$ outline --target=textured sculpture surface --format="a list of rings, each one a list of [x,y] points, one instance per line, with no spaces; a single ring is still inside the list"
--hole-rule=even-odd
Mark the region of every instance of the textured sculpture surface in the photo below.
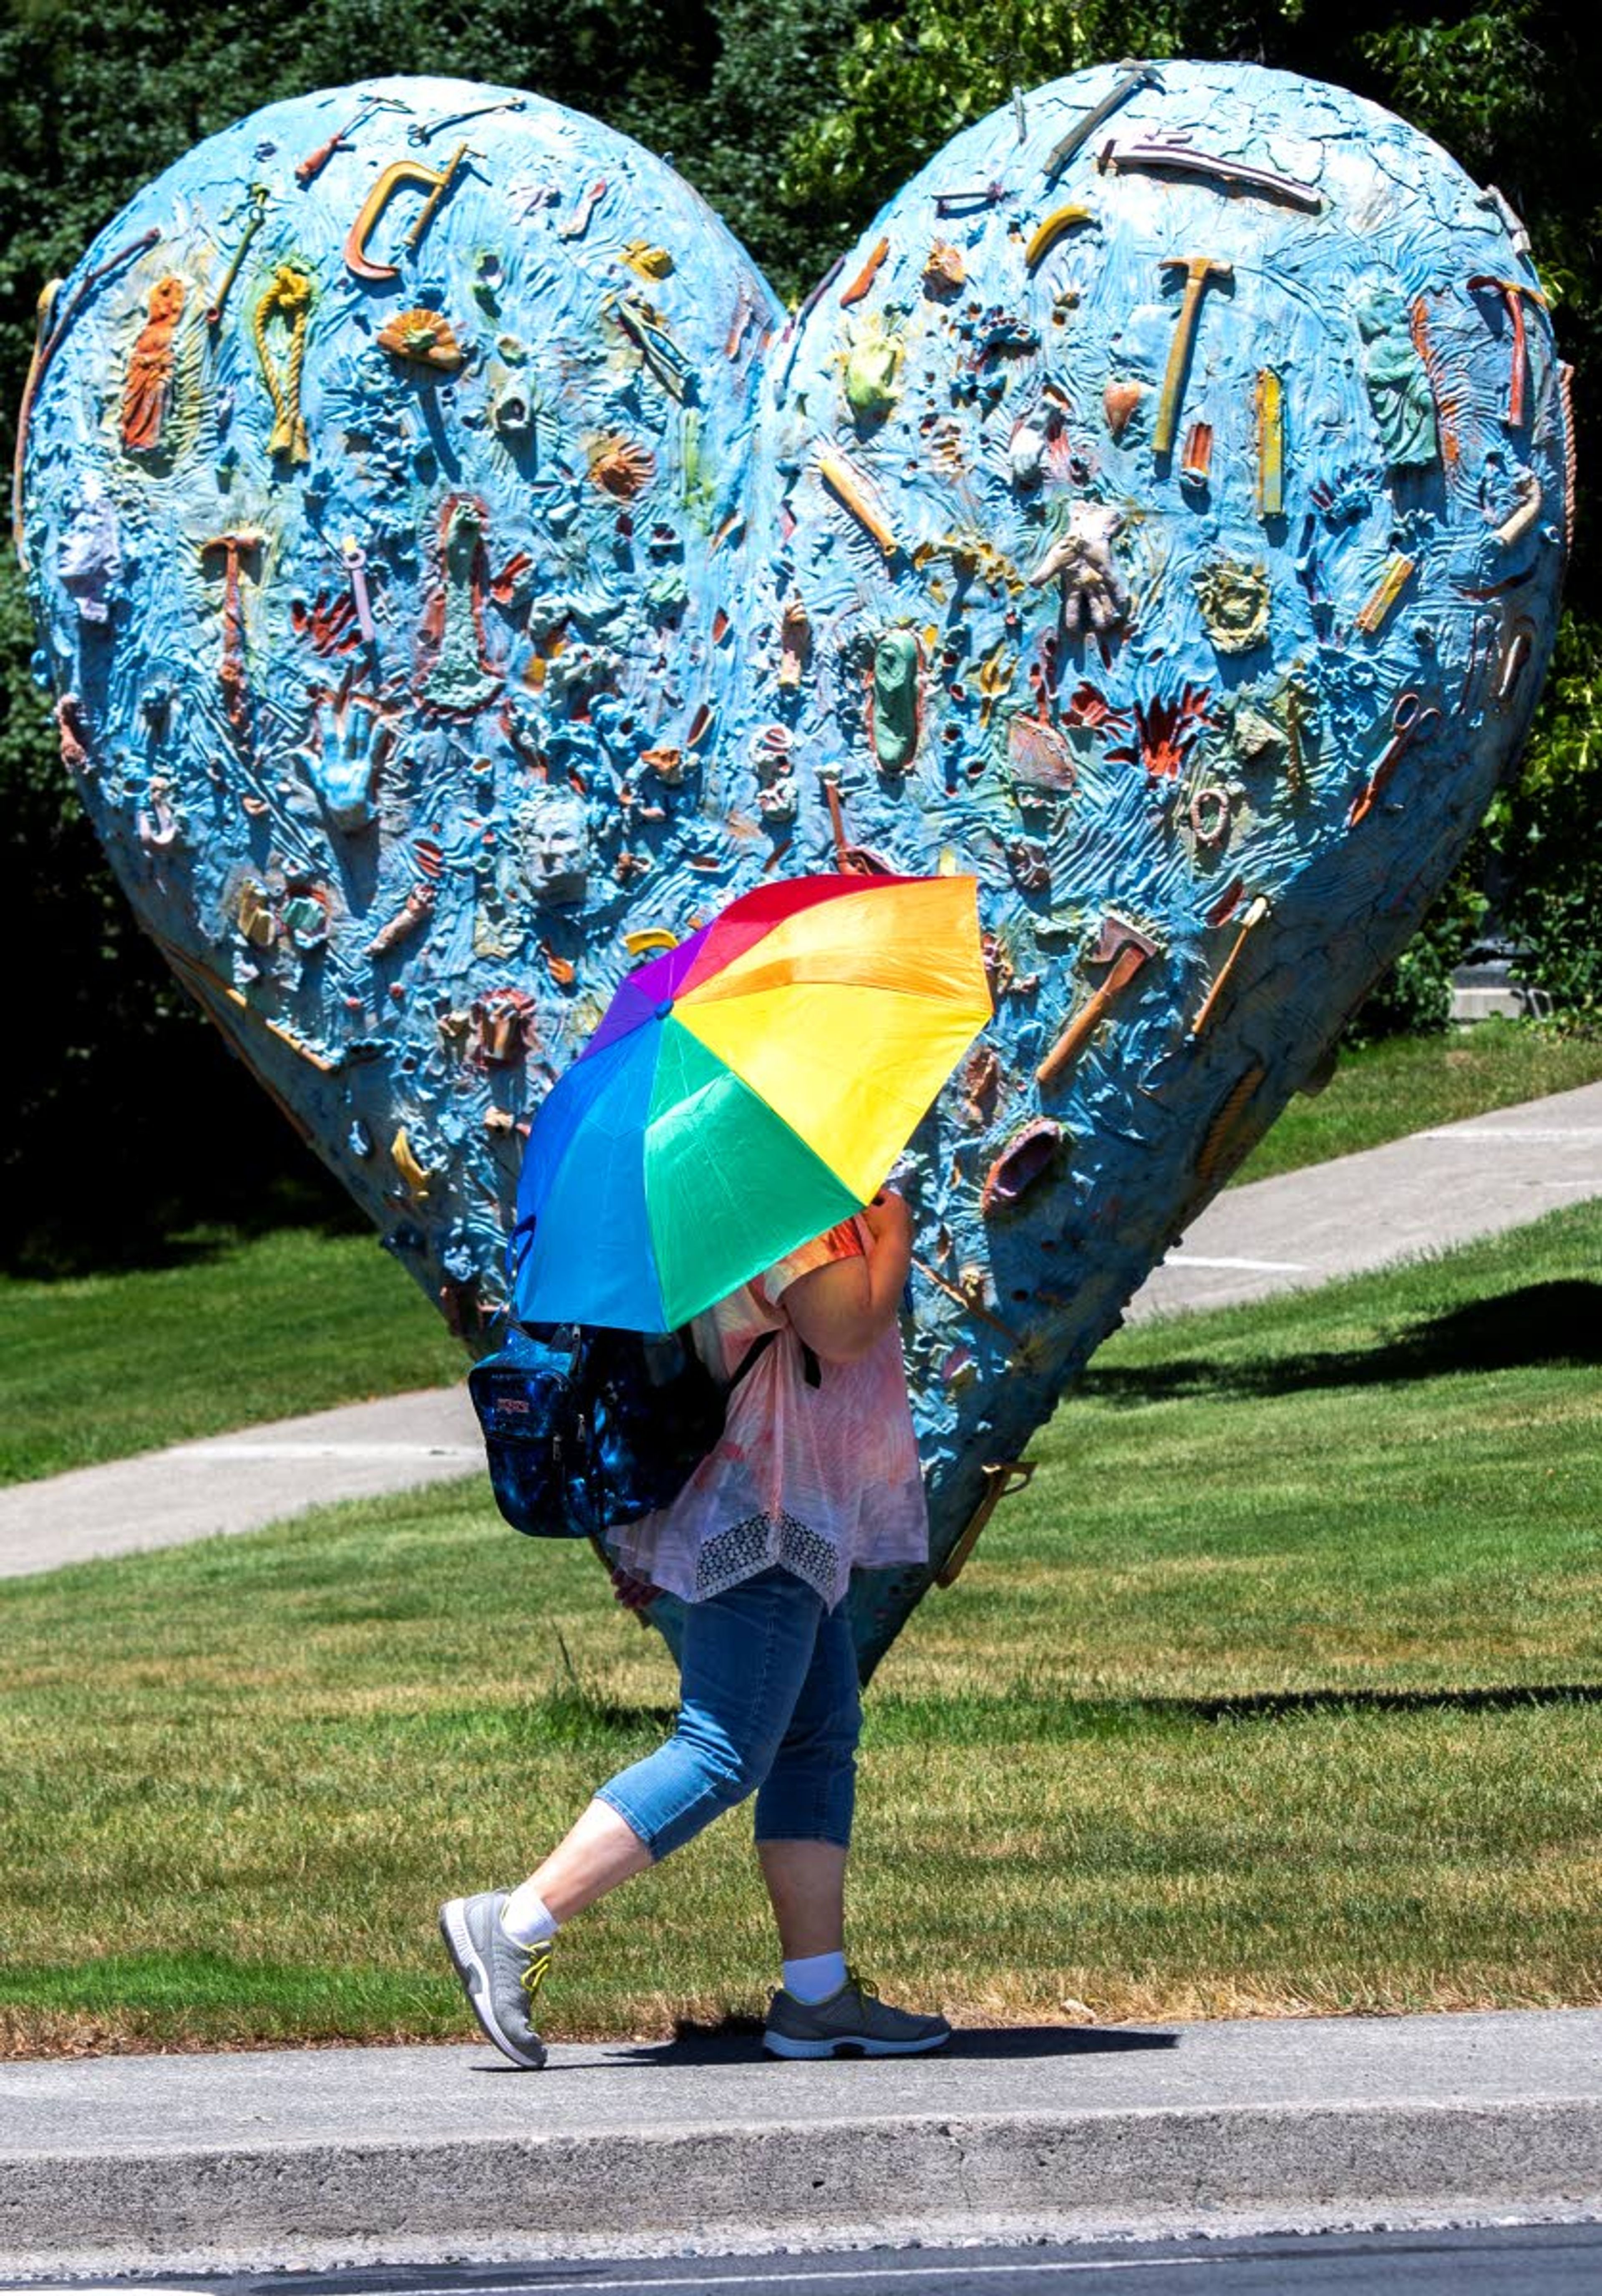
[[[1565,545],[1567,417],[1545,303],[1506,204],[1404,124],[1342,91],[1245,66],[1102,67],[1037,91],[956,138],[791,318],[703,201],[667,165],[595,122],[514,91],[407,78],[276,103],[196,149],[131,203],[43,308],[19,470],[21,528],[64,755],[140,915],[191,988],[472,1344],[489,1339],[503,1295],[501,1250],[526,1125],[630,964],[765,875],[821,868],[972,871],[979,879],[998,1017],[916,1137],[904,1177],[918,1230],[908,1353],[941,1562],[1150,1267],[1306,1077],[1443,881],[1523,739],[1549,650]],[[865,1582],[852,1600],[865,1661],[878,1656],[928,1582],[913,1574]]]

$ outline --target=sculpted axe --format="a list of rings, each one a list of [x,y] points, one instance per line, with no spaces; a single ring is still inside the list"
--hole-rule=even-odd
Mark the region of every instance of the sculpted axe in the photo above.
[[[1042,1086],[1053,1081],[1071,1065],[1099,1024],[1109,1005],[1157,950],[1157,944],[1125,920],[1112,914],[1104,920],[1097,947],[1086,962],[1111,966],[1105,981],[1072,1017],[1036,1070],[1037,1083]]]

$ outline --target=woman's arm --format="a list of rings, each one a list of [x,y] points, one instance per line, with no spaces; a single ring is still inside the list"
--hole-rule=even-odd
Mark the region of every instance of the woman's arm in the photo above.
[[[907,1206],[899,1194],[886,1189],[861,1214],[872,1239],[867,1255],[836,1260],[797,1278],[783,1293],[783,1306],[801,1339],[824,1360],[850,1362],[864,1356],[895,1319],[911,1260],[911,1220]]]

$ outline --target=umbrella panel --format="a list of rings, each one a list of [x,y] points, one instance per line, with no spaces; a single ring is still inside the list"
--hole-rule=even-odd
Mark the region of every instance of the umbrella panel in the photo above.
[[[745,1083],[674,1018],[661,1025],[652,1111],[645,1146],[645,1192],[666,1328],[676,1326],[856,1209],[863,1200]]]
[[[955,1064],[983,1023],[985,1010],[933,1007],[920,997],[886,997],[883,989],[823,983],[793,986],[724,1002],[680,1004],[677,1021],[749,1086],[801,1140],[817,1144],[820,1160],[837,1175],[857,1205],[871,1198]],[[842,1059],[842,1049],[871,1040],[876,1054],[871,1068]]]
[[[700,1004],[789,981],[836,980],[904,991],[934,1003],[950,1002],[974,1012],[976,1029],[992,1009],[978,939],[975,882],[971,877],[897,881],[840,881],[854,890],[780,919],[755,942],[730,953],[714,972],[702,961],[680,982],[681,1004]],[[712,956],[719,931],[715,925],[702,956]]]
[[[693,961],[672,971],[673,993],[686,993],[737,960],[748,949],[764,941],[775,931],[797,919],[804,934],[807,918],[817,918],[839,901],[859,902],[864,896],[864,881],[857,876],[834,873],[760,886],[735,899],[695,936],[696,947]],[[924,882],[916,879],[874,880],[875,890],[882,898],[888,886]],[[681,955],[691,944],[684,944],[673,955]],[[664,974],[671,959],[661,960]]]
[[[532,1239],[517,1270],[513,1307],[520,1322],[583,1322],[648,1331],[668,1328],[657,1278],[640,1145],[649,1118],[656,1070],[656,1029],[637,1029],[573,1063],[548,1094],[530,1134],[519,1192],[519,1210],[538,1212]]]

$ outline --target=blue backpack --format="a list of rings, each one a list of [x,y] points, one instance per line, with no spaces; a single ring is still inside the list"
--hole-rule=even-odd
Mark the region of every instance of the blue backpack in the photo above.
[[[607,1531],[670,1505],[722,1435],[729,1397],[779,1332],[768,1330],[752,1342],[727,1387],[714,1378],[694,1348],[689,1327],[661,1336],[596,1326],[513,1327],[504,1348],[473,1366],[468,1385],[485,1439],[493,1488],[501,1513],[513,1527],[530,1536],[603,1538]],[[819,1384],[817,1358],[802,1346],[807,1383]]]

